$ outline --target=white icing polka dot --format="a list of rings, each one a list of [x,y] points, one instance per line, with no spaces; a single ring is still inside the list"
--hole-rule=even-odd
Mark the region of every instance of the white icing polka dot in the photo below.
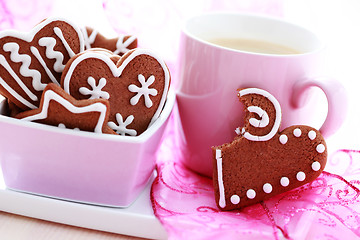
[[[286,144],[288,140],[288,137],[287,136],[283,134],[283,136],[282,134],[279,138],[280,143],[282,144]]]
[[[253,189],[249,189],[246,194],[249,199],[254,199],[256,195],[256,193]]]
[[[231,201],[231,203],[236,204],[238,204],[240,201],[240,197],[239,196],[235,194],[236,195],[232,195],[230,199]]]
[[[304,181],[306,177],[305,173],[301,171],[297,173],[296,177],[298,181]]]
[[[284,187],[288,186],[290,182],[288,178],[286,177],[282,177],[280,180],[280,184]]]
[[[319,153],[323,153],[325,150],[325,146],[323,144],[319,144],[316,148],[316,151]]]
[[[300,129],[299,128],[295,128],[297,129],[294,129],[293,133],[295,137],[300,137],[302,133]]]
[[[268,183],[265,183],[263,186],[263,191],[266,193],[271,193],[273,188],[272,189],[272,185]]]
[[[308,132],[308,136],[310,140],[314,140],[316,137],[316,132],[312,130]]]
[[[321,167],[321,164],[317,161],[315,162],[313,162],[312,165],[312,169],[315,171],[319,171]]]

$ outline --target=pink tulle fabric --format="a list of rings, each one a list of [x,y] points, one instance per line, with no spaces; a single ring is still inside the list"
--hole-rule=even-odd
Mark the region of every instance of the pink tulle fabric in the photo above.
[[[159,152],[157,165],[158,175],[152,186],[151,197],[155,214],[168,232],[169,239],[355,239],[360,238],[360,189],[360,151],[338,150],[329,158],[326,170],[314,181],[301,187],[274,197],[264,202],[245,208],[240,211],[222,212],[216,207],[212,181],[189,170],[180,163],[181,155],[176,144],[174,128],[174,117],[172,117],[166,136]]]

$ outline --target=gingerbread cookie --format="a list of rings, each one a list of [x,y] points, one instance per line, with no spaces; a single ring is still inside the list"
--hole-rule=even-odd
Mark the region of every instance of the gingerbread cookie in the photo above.
[[[280,132],[281,112],[280,104],[273,96],[264,90],[253,88],[239,90],[239,97],[246,107],[245,126],[237,131],[238,135],[233,142],[212,148],[213,152],[214,173],[213,177],[216,203],[221,210],[227,210],[238,209],[267,199],[273,196],[298,187],[312,181],[318,177],[324,168],[327,160],[327,151],[326,144],[320,132],[308,126],[291,126]]]
[[[0,32],[0,93],[4,95],[20,108],[24,110],[37,108],[39,105],[41,94],[47,84],[52,82],[60,85],[61,74],[67,61],[76,54],[84,50],[84,40],[80,29],[73,24],[65,20],[58,18],[48,18],[37,25],[28,33],[24,33],[12,30],[8,30]]]
[[[149,51],[141,49],[137,49],[128,51],[115,65],[111,58],[106,54],[100,52],[88,50],[77,55],[68,62],[63,73],[61,83],[65,91],[77,99],[92,99],[101,98],[108,99],[110,103],[110,109],[109,126],[116,132],[121,135],[129,135],[133,136],[138,135],[145,131],[159,116],[166,100],[170,82],[170,75],[167,67],[164,61]]]
[[[14,117],[21,112],[23,112],[23,110],[18,107],[12,102],[8,99],[7,99],[8,115],[8,116],[13,117]]]
[[[89,27],[84,27],[86,28],[82,28],[82,31],[84,36],[86,49],[97,48],[104,48],[109,50],[113,52],[113,53],[121,56],[130,50],[136,48],[137,46],[137,38],[134,36],[128,35],[124,35],[126,36],[121,35],[116,38],[113,38],[109,39],[100,34],[98,31],[93,29]]]
[[[22,120],[36,122],[60,127],[61,128],[65,128],[88,131],[98,133],[116,134],[107,125],[109,114],[109,102],[104,99],[78,100],[75,99],[64,91],[61,87],[53,83],[49,83],[45,88],[42,95],[39,109],[30,110],[20,113],[14,117]]]

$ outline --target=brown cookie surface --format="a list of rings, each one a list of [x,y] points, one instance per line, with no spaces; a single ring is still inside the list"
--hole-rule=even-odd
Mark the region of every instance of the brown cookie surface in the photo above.
[[[170,83],[170,74],[164,61],[151,52],[143,49],[136,49],[128,52],[115,63],[113,58],[106,54],[96,51],[86,51],[79,54],[68,62],[63,74],[61,84],[65,91],[77,99],[92,99],[101,98],[108,99],[110,103],[110,109],[109,126],[116,132],[121,135],[129,135],[133,136],[138,135],[145,131],[159,116],[165,103]]]
[[[86,28],[82,28],[82,31],[84,36],[86,49],[97,48],[103,48],[112,51],[113,53],[121,56],[127,52],[132,49],[135,49],[137,46],[137,39],[135,36],[129,35],[121,35],[115,38],[107,38],[105,37],[96,30],[92,28],[88,27],[84,27]]]
[[[8,116],[13,117],[14,117],[18,114],[24,111],[18,107],[12,102],[8,99],[7,100],[8,112]]]
[[[213,154],[214,172],[213,176],[216,202],[219,208],[223,210],[238,209],[267,199],[310,182],[317,178],[325,167],[327,159],[326,143],[319,131],[308,126],[291,126],[280,132],[281,112],[280,106],[276,99],[264,90],[252,88],[239,90],[239,98],[246,105],[245,127],[238,130],[239,135],[233,142],[213,148]]]
[[[36,122],[59,127],[93,132],[115,134],[107,125],[109,114],[109,104],[106,99],[77,100],[68,94],[60,87],[53,83],[49,83],[43,91],[39,109],[30,110],[17,114],[15,117],[22,120]]]
[[[76,54],[84,50],[84,42],[80,28],[71,23],[66,20],[58,18],[49,18],[36,25],[29,33],[24,33],[16,31],[8,30],[0,32],[0,93],[4,95],[20,108],[24,110],[37,108],[39,105],[41,94],[47,84],[52,82],[60,85],[61,74],[67,61]]]

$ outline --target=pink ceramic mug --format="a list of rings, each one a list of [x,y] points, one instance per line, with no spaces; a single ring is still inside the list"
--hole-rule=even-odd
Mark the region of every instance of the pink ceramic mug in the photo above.
[[[265,89],[277,98],[281,105],[283,114],[281,129],[296,124],[303,124],[312,126],[319,116],[314,110],[314,104],[306,100],[315,91],[307,91],[314,86],[319,88],[325,93],[328,103],[328,110],[326,118],[320,130],[325,137],[334,133],[340,126],[345,118],[346,108],[346,96],[343,86],[336,81],[328,78],[321,77],[324,45],[313,33],[299,26],[278,19],[262,16],[225,13],[212,13],[191,18],[185,24],[181,36],[179,67],[180,73],[180,82],[177,93],[179,116],[179,122],[177,138],[183,155],[183,163],[192,170],[208,176],[212,176],[212,159],[211,146],[219,145],[232,141],[236,134],[234,130],[243,124],[243,107],[237,97],[237,89],[247,87],[255,87]],[[259,40],[273,43],[289,47],[299,52],[294,54],[271,54],[242,51],[213,44],[208,41],[215,38],[234,39],[238,38]]]

